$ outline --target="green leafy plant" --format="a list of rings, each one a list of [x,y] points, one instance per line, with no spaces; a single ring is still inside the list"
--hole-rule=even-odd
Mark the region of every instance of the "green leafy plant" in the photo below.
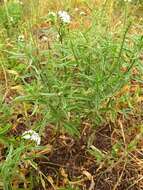
[[[21,20],[22,12],[22,8],[21,4],[15,1],[11,1],[7,3],[6,2],[3,4],[4,5],[0,7],[0,25],[5,27],[7,30],[7,32],[10,32],[10,28],[12,28],[18,26],[19,21]]]
[[[9,0],[0,6],[0,82],[0,141],[2,149],[2,158],[0,166],[0,185],[3,189],[8,190],[13,189],[13,182],[16,177],[19,180],[18,184],[22,181],[19,174],[21,168],[27,160],[30,167],[24,168],[27,172],[29,176],[25,176],[32,189],[42,184],[42,187],[46,189],[49,184],[54,186],[54,179],[64,178],[59,172],[59,167],[62,167],[62,156],[58,157],[59,151],[61,147],[66,153],[65,157],[75,158],[75,166],[79,164],[81,170],[81,163],[84,164],[84,157],[83,163],[78,160],[77,151],[81,143],[81,152],[78,153],[84,156],[88,156],[98,165],[102,163],[106,164],[106,161],[111,163],[116,162],[121,155],[130,161],[129,157],[131,153],[137,149],[140,138],[142,138],[142,131],[131,140],[127,140],[127,144],[124,148],[123,139],[126,143],[127,130],[117,129],[118,134],[115,133],[115,140],[109,152],[105,153],[102,149],[96,148],[95,137],[95,132],[103,125],[109,125],[116,130],[119,117],[127,118],[129,114],[138,108],[137,104],[142,101],[142,75],[143,71],[142,60],[143,36],[139,33],[134,31],[136,27],[134,23],[136,19],[131,14],[131,9],[135,6],[134,2],[123,2],[107,1],[104,3],[100,2],[98,7],[89,1],[83,1],[78,4],[72,5],[73,1],[59,1],[56,8],[54,1],[45,1],[45,5],[38,1],[23,1],[23,5],[15,1]],[[35,147],[35,144],[21,138],[22,132],[28,129],[36,131],[42,140],[41,147]],[[65,9],[69,12],[63,12],[67,17],[66,23],[62,22],[65,20],[57,13],[61,10]],[[61,188],[61,190],[68,190],[77,189],[74,185]],[[49,145],[53,146],[50,153],[43,148]],[[49,179],[48,172],[51,168],[55,171],[51,172],[54,177]],[[47,159],[52,158],[53,162],[61,159],[61,163],[52,163]],[[93,182],[90,177],[84,176],[86,180]],[[44,168],[45,175],[39,170]],[[37,166],[40,162],[44,167]],[[38,175],[34,176],[35,169]],[[51,3],[53,5],[50,12]],[[93,130],[93,135],[89,133]],[[82,9],[85,9],[84,15]],[[66,178],[69,177],[66,173]]]

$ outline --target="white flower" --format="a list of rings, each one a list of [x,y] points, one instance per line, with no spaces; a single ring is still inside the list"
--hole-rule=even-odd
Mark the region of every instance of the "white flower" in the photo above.
[[[56,36],[57,41],[58,40],[60,39],[60,35],[58,33]]]
[[[18,38],[19,43],[20,42],[24,42],[24,35],[19,35]]]
[[[13,17],[10,16],[9,19],[9,20],[12,24],[14,21]]]
[[[76,11],[78,11],[80,9],[76,7],[75,10]]]
[[[83,11],[81,11],[80,14],[81,16],[85,16],[87,14]]]
[[[65,23],[69,24],[71,20],[71,18],[69,14],[65,11],[60,11],[59,10],[58,15],[62,21],[64,23]]]
[[[33,130],[27,130],[29,131],[25,131],[22,135],[22,137],[23,139],[35,141],[37,145],[40,145],[41,139],[41,138],[38,133]]]

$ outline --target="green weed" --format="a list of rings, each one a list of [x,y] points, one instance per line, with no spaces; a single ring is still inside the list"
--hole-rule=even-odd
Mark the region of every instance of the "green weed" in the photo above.
[[[101,126],[109,122],[114,122],[118,119],[118,115],[122,114],[126,117],[135,107],[134,97],[138,97],[142,95],[142,89],[139,88],[134,94],[131,94],[129,89],[124,92],[123,88],[132,86],[132,82],[142,85],[142,73],[143,71],[141,55],[143,46],[143,35],[132,32],[134,25],[134,19],[130,12],[130,6],[137,6],[133,3],[121,2],[122,5],[117,4],[113,1],[108,3],[108,1],[99,8],[90,8],[89,2],[82,2],[90,11],[86,16],[78,15],[74,11],[69,9],[69,13],[71,17],[71,23],[62,23],[56,10],[54,17],[48,9],[46,15],[40,16],[40,10],[35,5],[40,6],[40,2],[30,1],[30,7],[26,10],[27,2],[23,5],[14,1],[9,1],[0,6],[0,12],[0,64],[0,75],[2,90],[0,93],[0,141],[5,151],[0,167],[0,175],[2,179],[2,185],[5,190],[13,189],[12,183],[15,177],[18,177],[20,165],[24,154],[28,154],[34,146],[31,142],[29,150],[27,147],[27,141],[22,140],[21,136],[21,132],[16,136],[10,134],[19,124],[23,123],[26,129],[33,129],[39,132],[39,135],[43,137],[46,125],[52,125],[56,134],[67,134],[76,139],[81,138],[82,122],[87,119],[95,130]],[[94,150],[89,150],[99,165],[106,157],[106,154],[94,146]],[[114,159],[118,158],[118,153],[123,146],[121,142],[115,142],[112,148],[110,158]],[[128,154],[137,147],[137,142],[135,137],[127,146]],[[43,179],[47,179],[37,166],[32,166],[41,176],[42,183],[45,189],[46,187]],[[120,22],[112,24],[112,16],[113,12],[116,18],[120,14]],[[118,6],[123,6],[123,12],[114,13]],[[33,154],[34,155],[25,157],[32,162],[37,156]],[[33,175],[30,179],[38,181]],[[76,23],[77,29],[71,26]],[[74,188],[68,187],[64,189],[70,190]],[[69,7],[66,3],[65,7]],[[133,72],[136,71],[136,76]]]

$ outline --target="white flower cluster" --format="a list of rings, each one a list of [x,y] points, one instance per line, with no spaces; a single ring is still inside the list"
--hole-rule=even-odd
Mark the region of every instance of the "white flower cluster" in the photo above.
[[[71,22],[71,18],[69,14],[65,11],[60,11],[59,10],[58,15],[63,23],[69,24]]]
[[[22,135],[22,137],[23,139],[35,141],[37,145],[40,145],[41,139],[41,138],[38,133],[33,130],[27,130],[29,131],[25,131]]]

